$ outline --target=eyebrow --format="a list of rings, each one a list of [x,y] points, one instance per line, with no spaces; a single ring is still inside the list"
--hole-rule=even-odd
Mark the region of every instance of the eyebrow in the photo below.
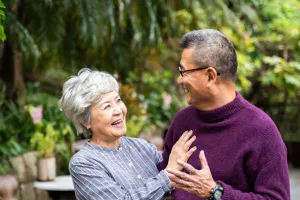
[[[110,103],[110,101],[104,101],[106,102],[102,102],[101,101],[100,106],[106,103]],[[115,100],[121,96],[119,95],[118,95],[113,99]]]
[[[182,69],[186,69],[185,68],[180,62],[179,64]]]

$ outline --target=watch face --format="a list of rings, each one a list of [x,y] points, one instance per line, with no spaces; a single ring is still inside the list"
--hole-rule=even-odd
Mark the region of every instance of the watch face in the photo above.
[[[214,194],[215,195],[213,195],[215,200],[221,200],[223,193],[222,191],[218,190],[216,190]]]

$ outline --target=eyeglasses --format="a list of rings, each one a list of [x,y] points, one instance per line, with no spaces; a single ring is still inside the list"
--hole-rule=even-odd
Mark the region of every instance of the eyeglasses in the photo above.
[[[209,68],[209,66],[204,67],[200,68],[191,69],[187,70],[183,70],[183,66],[180,64],[178,64],[178,70],[181,76],[183,77],[185,73],[190,72],[198,71],[199,70],[203,70]],[[218,77],[221,73],[217,72]]]

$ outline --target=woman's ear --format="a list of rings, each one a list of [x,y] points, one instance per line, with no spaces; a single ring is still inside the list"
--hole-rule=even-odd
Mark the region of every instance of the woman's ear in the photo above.
[[[91,127],[89,123],[87,122],[80,124],[87,129],[90,129]]]

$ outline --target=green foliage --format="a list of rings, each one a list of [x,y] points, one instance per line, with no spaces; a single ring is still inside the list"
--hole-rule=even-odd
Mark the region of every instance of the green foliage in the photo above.
[[[270,57],[265,56],[263,59],[264,64],[267,66],[265,70],[259,80],[264,88],[268,88],[271,92],[267,95],[269,96],[264,95],[268,100],[267,105],[262,105],[275,121],[281,131],[282,135],[285,140],[295,140],[300,141],[300,135],[299,124],[300,120],[299,113],[299,102],[300,94],[298,93],[300,86],[300,62],[288,62],[281,58],[276,56]]]
[[[11,168],[9,161],[10,158],[14,156],[19,155],[23,153],[31,150],[26,141],[29,141],[33,130],[34,132],[34,125],[28,112],[21,106],[16,105],[1,98],[1,93],[6,91],[3,89],[0,93],[0,153],[0,174],[6,174],[10,172]]]
[[[287,1],[283,4],[278,0],[273,0],[267,2],[263,1],[255,5],[258,10],[257,15],[261,23],[256,25],[251,23],[247,25],[247,31],[251,33],[251,43],[254,48],[247,52],[249,57],[253,64],[252,70],[248,79],[251,83],[247,90],[242,90],[248,99],[268,113],[278,126],[282,135],[285,140],[300,140],[300,119],[298,115],[299,111],[298,107],[300,83],[299,69],[300,59],[299,55],[300,51],[299,45],[300,25],[299,19],[300,15],[298,11],[300,8],[300,2],[292,0]],[[247,66],[243,65],[239,68]]]
[[[10,165],[7,160],[2,159],[0,162],[0,175],[3,174],[4,174],[4,175],[9,173],[11,168],[10,169]]]
[[[0,0],[0,40],[4,41],[6,40],[6,36],[4,30],[4,28],[2,24],[2,21],[6,19],[6,16],[3,10],[1,10],[5,8],[5,7],[2,1]]]
[[[126,121],[127,131],[126,136],[133,137],[138,137],[141,132],[145,126],[146,118],[145,116],[141,116],[131,115],[129,119],[129,120]]]
[[[35,129],[29,113],[25,110],[24,110],[23,106],[18,106],[12,103],[4,102],[1,107],[0,118],[0,142],[1,146],[0,153],[0,158],[14,156],[25,152],[30,150],[28,143],[27,143],[30,139]]]
[[[164,71],[148,72],[144,72],[140,80],[134,73],[131,73],[127,81],[135,83],[135,85],[139,85],[137,97],[142,104],[146,107],[146,114],[147,120],[144,121],[144,128],[153,125],[157,126],[161,128],[167,128],[176,112],[185,105],[183,99],[179,99],[177,95],[176,88],[172,86],[175,81],[172,72],[168,70],[162,70]],[[141,83],[137,82],[141,81]]]
[[[50,95],[44,92],[43,91],[39,83],[35,82],[36,83],[28,84],[28,90],[30,94],[27,97],[27,102],[31,102],[34,105],[41,105],[43,108],[43,121],[44,125],[43,130],[50,123],[53,128],[55,132],[56,130],[58,134],[54,149],[53,149],[57,159],[57,174],[69,174],[68,165],[69,161],[72,156],[71,147],[74,142],[80,138],[76,136],[75,129],[70,121],[69,122],[61,111],[58,106],[58,101],[59,99],[55,96]],[[43,137],[46,133],[46,131],[43,131]]]
[[[33,149],[37,148],[40,157],[43,158],[49,158],[54,156],[55,145],[57,141],[59,133],[56,129],[55,131],[53,124],[50,123],[44,124],[46,122],[41,121],[37,126],[38,127],[36,132],[34,134],[30,141],[31,144]]]
[[[0,170],[5,171],[8,165],[4,165],[3,162],[7,162],[10,157],[22,154],[29,151],[35,150],[39,151],[40,156],[47,157],[54,153],[58,160],[58,174],[68,174],[68,163],[72,155],[71,150],[71,145],[76,141],[75,129],[58,108],[58,98],[45,93],[41,89],[38,83],[28,84],[28,93],[25,103],[30,102],[30,104],[22,105],[17,105],[7,101],[3,98],[1,98],[1,94],[5,93],[5,89],[1,89],[0,96],[0,156],[1,164]],[[39,105],[43,107],[43,119],[41,124],[34,124],[29,112],[33,106],[37,106]]]
[[[152,125],[162,128],[167,127],[177,110],[186,106],[184,95],[177,91],[176,80],[178,75],[176,65],[181,57],[178,42],[179,38],[188,31],[204,28],[213,28],[221,31],[232,41],[237,51],[239,68],[235,87],[247,99],[268,113],[276,123],[285,140],[300,140],[299,90],[300,36],[300,2],[296,0],[288,0],[283,3],[279,0],[261,1],[190,0],[180,1],[145,0],[137,1],[128,0],[110,1],[72,1],[68,0],[56,1],[51,0],[28,3],[21,1],[4,0],[6,8],[0,3],[0,38],[2,33],[1,24],[3,22],[8,42],[17,46],[22,55],[24,76],[29,82],[25,105],[16,105],[4,99],[5,87],[1,87],[0,96],[0,159],[19,154],[33,149],[28,142],[37,130],[24,106],[30,104],[35,106],[42,105],[44,112],[44,129],[49,123],[58,134],[55,147],[62,173],[68,173],[67,166],[71,155],[71,145],[76,139],[74,128],[58,108],[57,103],[63,81],[84,66],[92,67],[118,75],[121,86],[121,95],[128,108],[127,135],[135,136]],[[27,74],[32,74],[40,79],[33,79]],[[45,91],[55,95],[48,95]],[[1,85],[6,84],[0,80]],[[170,104],[165,103],[171,99]]]

